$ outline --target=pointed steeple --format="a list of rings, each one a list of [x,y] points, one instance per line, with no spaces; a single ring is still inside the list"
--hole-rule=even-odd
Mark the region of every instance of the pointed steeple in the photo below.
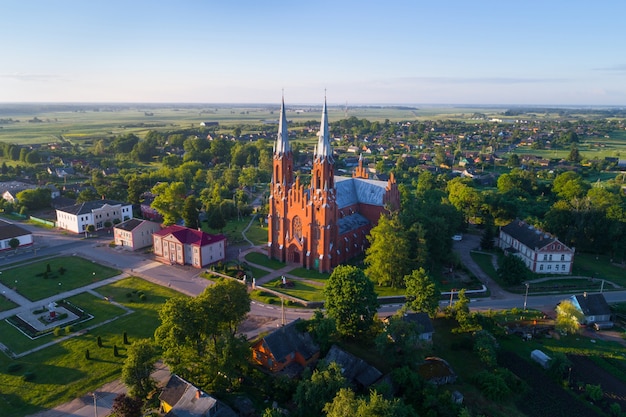
[[[325,99],[321,123],[318,142],[315,152],[314,157],[322,159],[327,158],[331,162],[333,161],[331,144],[330,143],[330,136],[328,122],[327,108],[326,97]]]
[[[288,134],[288,124],[286,116],[284,101],[284,95],[283,97],[280,112],[280,116],[279,123],[278,132],[276,141],[274,145],[274,153],[279,155],[283,155],[291,151]]]

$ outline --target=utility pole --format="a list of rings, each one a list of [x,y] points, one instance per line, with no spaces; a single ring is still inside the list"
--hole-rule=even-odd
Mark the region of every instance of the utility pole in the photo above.
[[[92,394],[93,398],[94,406],[94,416],[97,417],[98,417],[97,406],[97,398],[95,390]]]
[[[526,311],[527,305],[527,299],[529,287],[529,283],[525,283],[526,289],[524,301],[524,308],[523,306],[524,311]]]

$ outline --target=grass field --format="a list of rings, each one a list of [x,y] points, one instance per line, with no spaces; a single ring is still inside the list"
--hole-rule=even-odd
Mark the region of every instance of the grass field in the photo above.
[[[181,295],[175,291],[135,278],[128,278],[97,290],[102,294],[113,298],[134,311],[134,313],[104,325],[81,336],[73,338],[17,360],[11,360],[5,355],[0,355],[0,385],[2,389],[0,396],[0,414],[4,417],[19,417],[35,413],[81,396],[118,377],[125,357],[125,349],[123,343],[123,332],[126,331],[130,342],[142,338],[151,338],[159,322],[158,311],[163,303],[169,298]],[[120,309],[103,301],[92,298],[85,294],[71,300],[96,316],[93,322],[120,315]],[[26,338],[20,334],[5,333],[5,327],[0,327],[1,338]],[[126,295],[135,291],[142,291],[146,297],[142,302],[137,296],[128,299]],[[8,367],[13,362],[21,365],[21,369],[8,373]],[[33,381],[26,381],[23,377],[28,371],[34,374]],[[113,345],[117,346],[120,352],[118,357],[113,356]],[[98,336],[102,337],[103,347],[99,348],[96,342]],[[87,360],[84,353],[89,348],[91,360]]]
[[[243,239],[242,232],[249,224],[252,219],[251,217],[246,217],[241,219],[234,219],[229,221],[221,232],[219,230],[208,228],[205,222],[201,224],[204,231],[213,234],[223,233],[227,236],[229,245],[249,244]],[[258,220],[252,222],[249,229],[246,232],[246,237],[255,245],[261,245],[266,243],[268,239],[268,232],[266,227],[262,226]]]
[[[245,255],[246,261],[266,267],[275,270],[280,269],[286,266],[286,264],[277,260],[268,258],[267,255],[256,252],[251,252]]]
[[[120,271],[91,262],[79,257],[61,257],[22,265],[3,271],[0,275],[0,281],[7,287],[16,289],[18,293],[32,301],[36,301],[42,299],[95,282],[118,275]],[[48,264],[50,268],[48,278],[44,278]],[[61,274],[59,270],[62,266],[66,271]]]

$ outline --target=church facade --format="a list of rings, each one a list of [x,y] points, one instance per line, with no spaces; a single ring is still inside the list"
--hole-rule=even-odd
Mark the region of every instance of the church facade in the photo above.
[[[306,186],[300,182],[300,178],[294,178],[294,162],[288,135],[284,99],[281,106],[278,134],[274,145],[272,181],[270,187],[268,225],[268,257],[285,262],[328,273],[336,266],[357,255],[363,253],[368,244],[367,236],[372,227],[376,225],[381,214],[389,210],[399,209],[400,200],[398,188],[393,173],[388,181],[370,180],[361,160],[351,177],[334,176],[334,160],[329,131],[326,101],[324,104],[318,142],[314,150],[310,184]]]

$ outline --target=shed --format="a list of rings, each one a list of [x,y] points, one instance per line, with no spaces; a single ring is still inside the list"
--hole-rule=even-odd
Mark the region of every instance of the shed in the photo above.
[[[538,363],[545,369],[547,369],[552,358],[547,355],[543,351],[536,349],[531,352],[531,359],[532,359]]]

